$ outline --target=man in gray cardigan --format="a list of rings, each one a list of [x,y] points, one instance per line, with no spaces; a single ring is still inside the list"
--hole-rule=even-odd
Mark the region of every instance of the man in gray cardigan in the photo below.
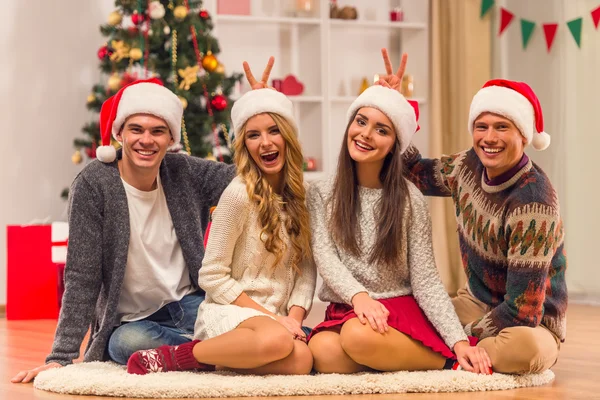
[[[156,79],[135,82],[123,88],[103,104],[100,119],[102,146],[97,149],[97,159],[87,165],[75,179],[71,187],[69,203],[69,224],[70,230],[63,301],[52,351],[43,366],[17,374],[11,382],[30,382],[40,371],[69,364],[77,358],[86,332],[92,329],[84,356],[84,361],[112,360],[124,364],[133,352],[166,344],[177,345],[190,340],[200,302],[205,298],[198,284],[198,273],[204,255],[203,234],[207,226],[210,207],[217,204],[222,192],[236,173],[233,166],[179,154],[167,153],[169,147],[179,145],[183,111],[180,100]],[[110,144],[111,136],[122,144],[118,154]]]

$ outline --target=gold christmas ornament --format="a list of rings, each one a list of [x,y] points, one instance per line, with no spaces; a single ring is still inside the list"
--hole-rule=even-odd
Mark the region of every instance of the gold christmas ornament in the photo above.
[[[128,58],[129,54],[130,47],[123,41],[112,40],[111,43],[111,47],[113,50],[113,52],[110,58],[111,61],[118,62],[122,60],[124,58]]]
[[[218,65],[214,71],[216,73],[223,74],[224,76],[225,72],[225,68],[223,64],[219,62]]]
[[[205,70],[209,72],[211,72],[215,71],[219,64],[217,58],[213,55],[211,51],[208,51],[207,53],[202,60],[202,65]]]
[[[216,157],[210,152],[209,152],[205,158],[206,160],[217,161]]]
[[[184,110],[187,108],[188,104],[188,103],[187,99],[181,96],[178,96],[179,99],[181,103]]]
[[[71,159],[73,163],[74,164],[76,165],[81,163],[83,159],[82,156],[81,152],[78,150],[72,155]]]
[[[87,96],[87,104],[92,103],[96,100],[96,96],[92,93]]]
[[[110,13],[108,17],[108,24],[112,26],[114,26],[119,25],[122,21],[122,16],[118,11],[114,11]]]
[[[198,72],[200,66],[196,65],[192,67],[189,66],[184,69],[179,69],[178,72],[179,76],[182,78],[179,85],[179,89],[189,90],[191,85],[198,81]]]
[[[141,59],[143,54],[140,48],[132,48],[129,53],[129,56],[132,60],[137,61]]]
[[[118,73],[113,73],[108,80],[107,84],[111,91],[115,92],[119,90],[121,86],[121,78]]]
[[[173,14],[176,19],[180,21],[184,20],[188,14],[188,11],[186,7],[184,6],[178,6],[173,10]]]

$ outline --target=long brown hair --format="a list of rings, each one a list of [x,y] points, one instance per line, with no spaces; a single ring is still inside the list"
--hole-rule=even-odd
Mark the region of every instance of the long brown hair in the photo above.
[[[401,246],[405,220],[406,209],[410,207],[410,200],[407,183],[404,177],[404,167],[400,150],[400,142],[398,138],[391,151],[385,158],[379,177],[383,187],[381,199],[376,205],[377,231],[374,245],[369,254],[369,263],[380,263],[391,266],[401,262]],[[329,221],[332,231],[332,236],[337,245],[351,254],[357,257],[362,255],[359,241],[360,237],[360,230],[358,226],[358,216],[360,212],[359,186],[356,163],[351,157],[348,150],[348,135],[349,129],[357,114],[357,110],[348,124],[345,133],[339,156],[336,176],[334,182],[331,201],[332,213]]]
[[[234,143],[234,159],[238,172],[245,183],[249,198],[257,205],[259,222],[261,227],[261,238],[265,236],[264,244],[266,249],[275,256],[274,266],[280,262],[286,249],[283,240],[280,236],[282,221],[279,215],[281,209],[285,210],[288,217],[285,221],[285,228],[290,238],[292,246],[293,268],[299,273],[299,263],[304,259],[311,257],[309,215],[306,205],[306,197],[302,167],[304,158],[295,128],[284,118],[277,114],[267,113],[273,119],[286,143],[285,156],[285,162],[282,170],[283,176],[283,187],[281,196],[274,193],[271,186],[248,152],[245,143],[246,124],[242,127],[238,137]]]

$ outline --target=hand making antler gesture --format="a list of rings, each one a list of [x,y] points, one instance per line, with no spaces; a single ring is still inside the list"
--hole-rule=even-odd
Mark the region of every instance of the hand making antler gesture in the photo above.
[[[267,88],[272,88],[267,84],[274,62],[274,58],[275,57],[271,56],[263,73],[261,81],[257,81],[253,75],[250,68],[249,64],[245,61],[243,63],[243,68],[248,82],[253,90]]]
[[[387,75],[380,77],[379,81],[376,84],[396,90],[399,92],[401,92],[402,79],[405,72],[407,61],[408,55],[405,53],[403,53],[401,58],[400,65],[396,73],[394,74],[392,66],[387,49],[383,48],[381,51]]]

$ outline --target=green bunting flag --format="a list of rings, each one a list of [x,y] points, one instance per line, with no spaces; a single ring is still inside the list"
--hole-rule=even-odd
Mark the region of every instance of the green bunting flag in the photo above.
[[[567,22],[568,27],[572,35],[578,46],[579,48],[581,44],[582,17]]]
[[[481,11],[480,18],[483,18],[485,15],[491,8],[494,4],[495,0],[482,0],[481,5]]]
[[[524,50],[527,48],[538,22],[520,18],[522,46]],[[583,18],[579,17],[566,22],[569,30],[578,47],[581,48],[582,26]],[[515,16],[510,10],[500,6],[499,21],[499,36],[507,29]],[[548,50],[549,51],[552,46],[559,23],[556,22],[542,24]],[[495,0],[481,0],[481,7],[480,18],[483,19],[489,12],[491,8],[495,6]],[[597,30],[600,25],[600,6],[591,11],[592,19]]]
[[[535,27],[535,22],[523,19],[521,19],[521,27],[522,39],[523,49],[526,49],[527,46]]]

